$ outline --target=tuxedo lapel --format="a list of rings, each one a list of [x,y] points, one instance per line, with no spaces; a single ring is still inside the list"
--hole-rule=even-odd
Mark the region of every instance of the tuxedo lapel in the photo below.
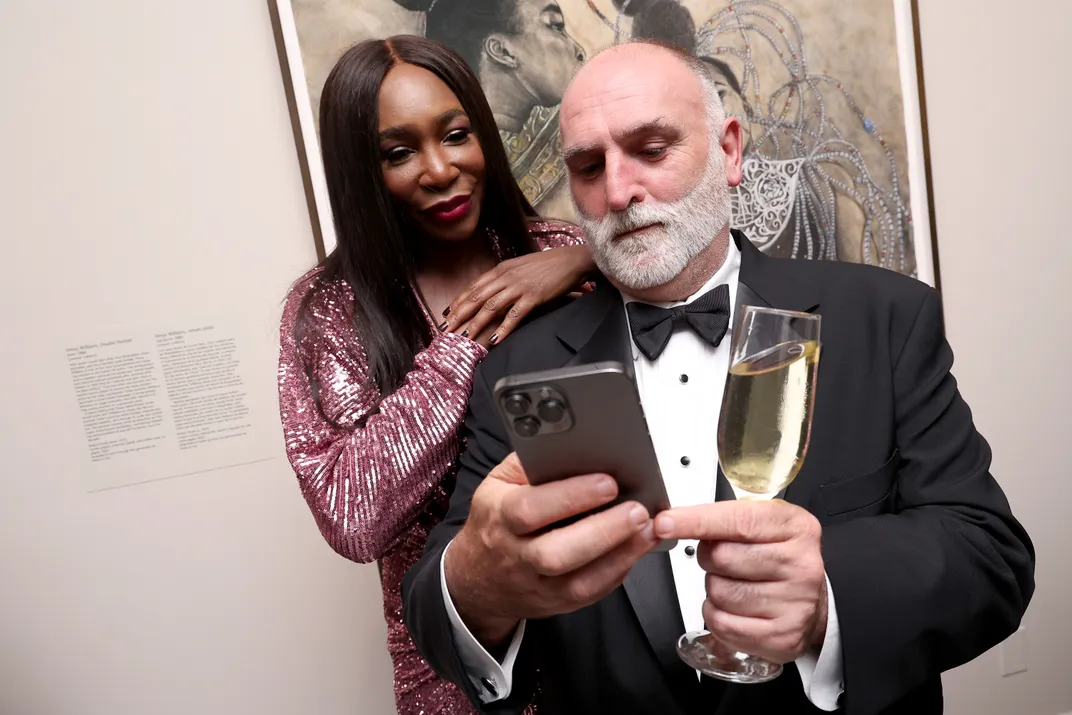
[[[738,291],[735,302],[734,322],[740,319],[740,307],[748,304],[802,312],[815,312],[819,306],[817,287],[802,281],[798,272],[792,270],[793,261],[770,258],[757,249],[740,231],[734,230],[731,235],[741,253]]]
[[[621,294],[607,280],[601,279],[595,292],[579,299],[571,306],[572,310],[564,317],[557,331],[558,339],[574,354],[566,364],[587,364],[610,361],[621,362],[629,374],[633,374],[631,347]]]
[[[669,557],[666,552],[652,552],[640,559],[632,568],[624,581],[623,586],[643,631],[673,687],[696,687],[697,681],[695,671],[684,663],[676,653],[676,642],[686,631],[682,620]]]

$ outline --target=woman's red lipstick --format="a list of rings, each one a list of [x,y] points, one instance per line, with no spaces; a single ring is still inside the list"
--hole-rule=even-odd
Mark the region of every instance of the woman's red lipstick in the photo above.
[[[457,222],[466,216],[471,208],[472,204],[471,195],[460,195],[433,205],[425,210],[431,217],[440,222],[449,223]]]

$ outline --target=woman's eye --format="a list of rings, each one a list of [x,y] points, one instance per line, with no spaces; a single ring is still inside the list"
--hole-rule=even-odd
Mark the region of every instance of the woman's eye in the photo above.
[[[462,128],[451,131],[446,138],[447,141],[457,143],[463,141],[468,138],[471,133],[471,130],[467,128]]]
[[[398,164],[406,160],[413,151],[403,147],[397,147],[384,152],[384,159],[391,164]]]

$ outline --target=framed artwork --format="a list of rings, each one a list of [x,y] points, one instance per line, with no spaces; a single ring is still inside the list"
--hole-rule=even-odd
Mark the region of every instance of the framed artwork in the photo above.
[[[567,82],[586,57],[611,44],[641,37],[671,42],[702,59],[718,86],[727,110],[741,121],[746,137],[744,180],[734,193],[733,223],[767,254],[801,259],[857,261],[908,274],[938,288],[939,276],[916,0],[592,0],[269,0],[319,255],[332,251],[334,237],[317,133],[317,111],[321,88],[334,63],[347,48],[364,39],[401,34],[427,35],[451,45],[475,68],[487,95],[517,180],[537,211],[548,217],[574,220],[558,130],[558,106]]]

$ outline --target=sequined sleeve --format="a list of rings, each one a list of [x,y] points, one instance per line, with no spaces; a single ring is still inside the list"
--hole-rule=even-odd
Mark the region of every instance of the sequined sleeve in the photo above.
[[[295,338],[295,322],[303,296],[311,289],[312,274],[295,285],[287,299],[281,324],[279,375],[279,397],[287,454],[322,534],[335,551],[349,559],[364,563],[379,559],[420,512],[461,450],[458,430],[465,415],[473,371],[486,352],[479,344],[452,334],[436,334],[428,348],[415,355],[414,367],[398,390],[375,405],[380,393],[367,375],[364,353],[349,316],[352,295],[345,286],[332,286],[315,294],[308,307],[312,329]],[[318,409],[312,392],[316,384],[324,414]]]
[[[581,245],[585,244],[585,238],[581,227],[562,221],[543,219],[539,219],[530,222],[529,227],[530,234],[535,240],[538,246],[542,250],[560,247]]]

